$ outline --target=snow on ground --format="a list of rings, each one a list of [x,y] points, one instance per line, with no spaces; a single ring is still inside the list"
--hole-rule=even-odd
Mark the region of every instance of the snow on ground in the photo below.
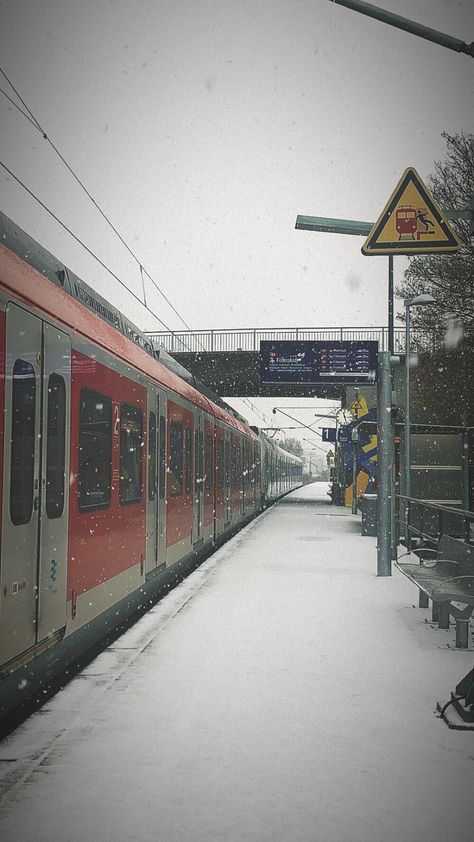
[[[285,498],[285,502],[292,502],[296,500],[311,501],[330,502],[329,492],[330,486],[328,482],[314,482],[298,488]]]
[[[437,842],[473,840],[474,732],[451,731],[434,713],[436,701],[443,700],[472,665],[472,652],[453,651],[454,632],[431,627],[428,611],[418,608],[416,588],[396,570],[391,578],[376,578],[376,539],[360,536],[360,518],[328,503],[326,482],[303,488],[263,514],[215,554],[90,665],[77,678],[0,746],[0,837],[3,842],[90,842],[149,842],[207,842],[214,840],[277,842]],[[302,505],[289,505],[298,496]]]

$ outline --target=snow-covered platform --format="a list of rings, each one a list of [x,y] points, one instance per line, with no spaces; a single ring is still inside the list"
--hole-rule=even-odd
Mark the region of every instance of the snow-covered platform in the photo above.
[[[395,569],[391,578],[376,578],[376,539],[361,536],[360,518],[330,504],[325,483],[300,489],[263,514],[215,554],[92,663],[47,705],[0,745],[0,837],[3,842],[149,842],[244,842],[439,842],[472,840],[474,821],[474,732],[451,731],[436,715],[436,701],[443,699],[472,666],[473,653],[454,649],[454,629],[441,630],[429,623],[430,611],[418,608],[416,588]]]

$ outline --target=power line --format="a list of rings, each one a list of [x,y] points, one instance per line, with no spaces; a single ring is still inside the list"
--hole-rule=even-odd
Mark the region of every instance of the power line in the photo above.
[[[141,274],[143,284],[143,272],[147,276],[153,285],[180,320],[191,333],[194,333],[181,315],[147,270],[142,265],[138,258],[131,249],[88,190],[61,153],[49,137],[20,94],[6,74],[4,70],[0,66],[0,72],[12,89],[28,113],[26,115],[2,89],[0,90],[18,109],[23,116],[29,120],[42,135],[43,139],[47,141],[74,178],[127,250],[139,267]],[[144,294],[144,305],[147,310],[149,309],[146,303],[146,297]],[[197,335],[196,337],[203,350],[205,350]],[[164,324],[159,318],[160,324]]]
[[[155,317],[171,334],[175,335],[173,330],[167,326],[157,314],[146,305],[103,261],[64,224],[27,186],[0,160],[0,164],[11,177],[49,214],[74,238],[117,282],[143,307]],[[187,350],[191,350],[182,339],[176,336]]]
[[[245,398],[241,398],[242,402],[249,406],[252,410],[252,411],[261,416],[263,420],[269,423],[273,426],[274,424],[273,419],[268,418],[263,411],[258,409],[249,399]]]
[[[14,99],[7,94],[4,90],[0,88],[0,91],[20,113],[26,119],[37,129],[39,128],[36,123],[28,114],[24,112],[14,100]],[[4,73],[3,72],[0,67],[0,72]]]

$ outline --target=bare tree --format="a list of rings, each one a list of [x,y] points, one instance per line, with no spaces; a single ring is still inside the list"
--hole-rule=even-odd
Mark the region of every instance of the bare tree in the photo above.
[[[286,438],[281,440],[277,440],[277,444],[283,449],[303,459],[303,446],[297,439],[293,438]]]
[[[462,248],[456,254],[441,254],[419,255],[411,257],[404,281],[397,288],[397,296],[408,298],[423,293],[432,294],[436,300],[436,306],[413,308],[411,318],[413,328],[439,337],[449,335],[450,331],[458,335],[474,336],[474,242],[470,236],[470,222],[466,220],[456,220],[451,223],[462,241]],[[434,163],[434,172],[427,181],[434,197],[442,209],[453,209],[464,210],[470,208],[474,191],[474,135],[462,133],[453,135],[443,132],[447,146],[446,161]],[[399,317],[404,321],[405,313],[399,313]]]

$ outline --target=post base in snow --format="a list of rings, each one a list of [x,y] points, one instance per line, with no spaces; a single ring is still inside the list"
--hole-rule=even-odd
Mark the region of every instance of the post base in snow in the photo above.
[[[474,730],[474,668],[472,668],[457,685],[454,692],[451,692],[451,699],[443,705],[438,701],[437,708],[448,727],[459,730]]]
[[[429,598],[427,594],[423,591],[420,588],[419,593],[419,607],[424,608],[428,608],[429,606]]]

